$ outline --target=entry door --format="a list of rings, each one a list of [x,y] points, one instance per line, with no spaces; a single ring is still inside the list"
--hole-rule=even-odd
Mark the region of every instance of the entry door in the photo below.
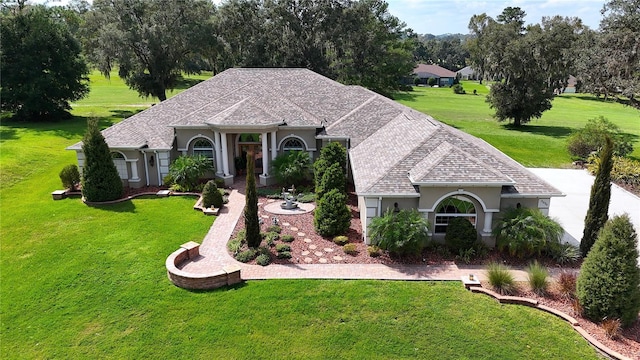
[[[262,152],[261,145],[255,144],[242,144],[241,147],[241,152],[244,154],[252,154],[255,166],[254,173],[260,175],[258,174],[262,174]]]

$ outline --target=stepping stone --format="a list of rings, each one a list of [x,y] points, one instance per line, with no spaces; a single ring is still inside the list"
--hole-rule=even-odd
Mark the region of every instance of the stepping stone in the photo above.
[[[275,199],[269,199],[268,198],[267,203],[272,203],[276,201]]]
[[[283,221],[282,226],[287,227],[291,226],[290,225],[290,223],[286,222],[284,222]]]
[[[269,218],[269,215],[265,215],[267,214],[263,215],[260,217],[267,219]]]
[[[306,256],[310,254],[310,251],[306,251],[306,250],[302,252],[301,253],[302,256]]]
[[[264,204],[262,202],[258,202],[257,205],[260,206]]]
[[[311,250],[313,250],[317,249],[317,246],[312,244],[311,246],[310,244],[308,248]]]
[[[333,255],[333,259],[337,261],[341,261],[344,259],[340,256],[336,256],[338,255],[334,256]]]
[[[304,242],[309,243],[313,242],[312,241],[311,239],[307,238],[306,239],[305,237]]]
[[[298,231],[298,228],[296,227],[291,227],[290,230],[293,231]]]
[[[321,253],[323,252],[317,251],[313,253],[315,254],[313,255],[316,255],[317,257],[321,257],[325,254]]]
[[[318,260],[320,263],[324,263],[323,264],[327,263],[327,259],[325,258],[321,258]]]
[[[324,250],[325,252],[330,253],[334,251],[334,249],[330,248],[324,248]]]
[[[308,263],[312,263],[313,261],[313,259],[308,257],[307,256],[304,260],[304,262]]]
[[[298,232],[297,235],[301,237],[307,236],[306,235],[306,234],[302,232]]]

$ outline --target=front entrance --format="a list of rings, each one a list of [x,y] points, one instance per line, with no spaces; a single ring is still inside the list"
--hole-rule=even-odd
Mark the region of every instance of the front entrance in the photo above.
[[[242,168],[242,172],[243,174],[246,167],[246,159],[247,154],[252,154],[255,166],[254,172],[257,176],[263,173],[263,168],[261,134],[239,134],[238,139],[237,148],[239,152],[238,156],[243,160],[237,160],[236,166],[237,168],[239,164]]]

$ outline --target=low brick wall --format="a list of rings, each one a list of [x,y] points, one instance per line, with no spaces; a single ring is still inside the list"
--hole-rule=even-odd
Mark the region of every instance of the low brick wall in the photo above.
[[[240,267],[232,265],[224,267],[220,269],[206,273],[192,273],[184,271],[179,268],[181,264],[186,261],[190,261],[199,256],[199,244],[193,242],[189,242],[183,245],[169,256],[166,261],[167,275],[171,282],[175,285],[182,288],[196,290],[213,289],[238,283],[242,281],[240,274]]]

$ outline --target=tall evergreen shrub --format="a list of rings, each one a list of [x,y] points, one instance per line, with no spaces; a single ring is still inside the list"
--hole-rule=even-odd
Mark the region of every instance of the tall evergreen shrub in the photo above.
[[[120,198],[123,193],[123,185],[113,160],[108,146],[103,136],[100,132],[97,119],[90,119],[87,123],[87,130],[84,136],[82,148],[85,158],[81,184],[82,182],[82,193],[86,200],[92,202],[99,202],[115,200]]]
[[[314,162],[314,177],[316,189],[316,193],[317,193],[321,185],[324,174],[327,169],[334,164],[338,164],[344,175],[346,178],[346,165],[347,157],[346,150],[343,145],[338,142],[331,142],[321,149],[319,158]]]
[[[616,216],[606,223],[590,252],[583,263],[577,282],[577,295],[586,317],[594,321],[599,322],[605,319],[620,319],[624,327],[630,326],[636,319],[640,310],[640,269],[638,263],[638,238],[628,214]]]
[[[594,183],[591,189],[589,206],[585,221],[583,236],[580,245],[580,249],[583,257],[586,257],[595,242],[599,232],[606,222],[608,218],[608,213],[611,191],[611,183],[610,177],[613,164],[613,144],[610,138],[606,136],[604,148],[600,151],[600,165],[596,173]]]
[[[317,203],[317,207],[314,216],[314,224],[317,232],[323,236],[333,236],[343,234],[349,229],[351,218],[351,214],[350,210],[346,204],[346,195],[338,190],[334,189],[325,194]]]
[[[253,248],[259,248],[261,241],[259,220],[258,217],[258,200],[255,176],[253,169],[255,168],[253,154],[249,153],[247,155],[247,164],[246,171],[247,169],[246,182],[246,202],[244,211],[244,215],[246,234],[246,239],[248,247]]]
[[[320,199],[327,192],[334,189],[346,194],[346,180],[343,168],[340,167],[340,164],[334,163],[326,169],[323,174],[320,184],[316,193],[316,199]]]

